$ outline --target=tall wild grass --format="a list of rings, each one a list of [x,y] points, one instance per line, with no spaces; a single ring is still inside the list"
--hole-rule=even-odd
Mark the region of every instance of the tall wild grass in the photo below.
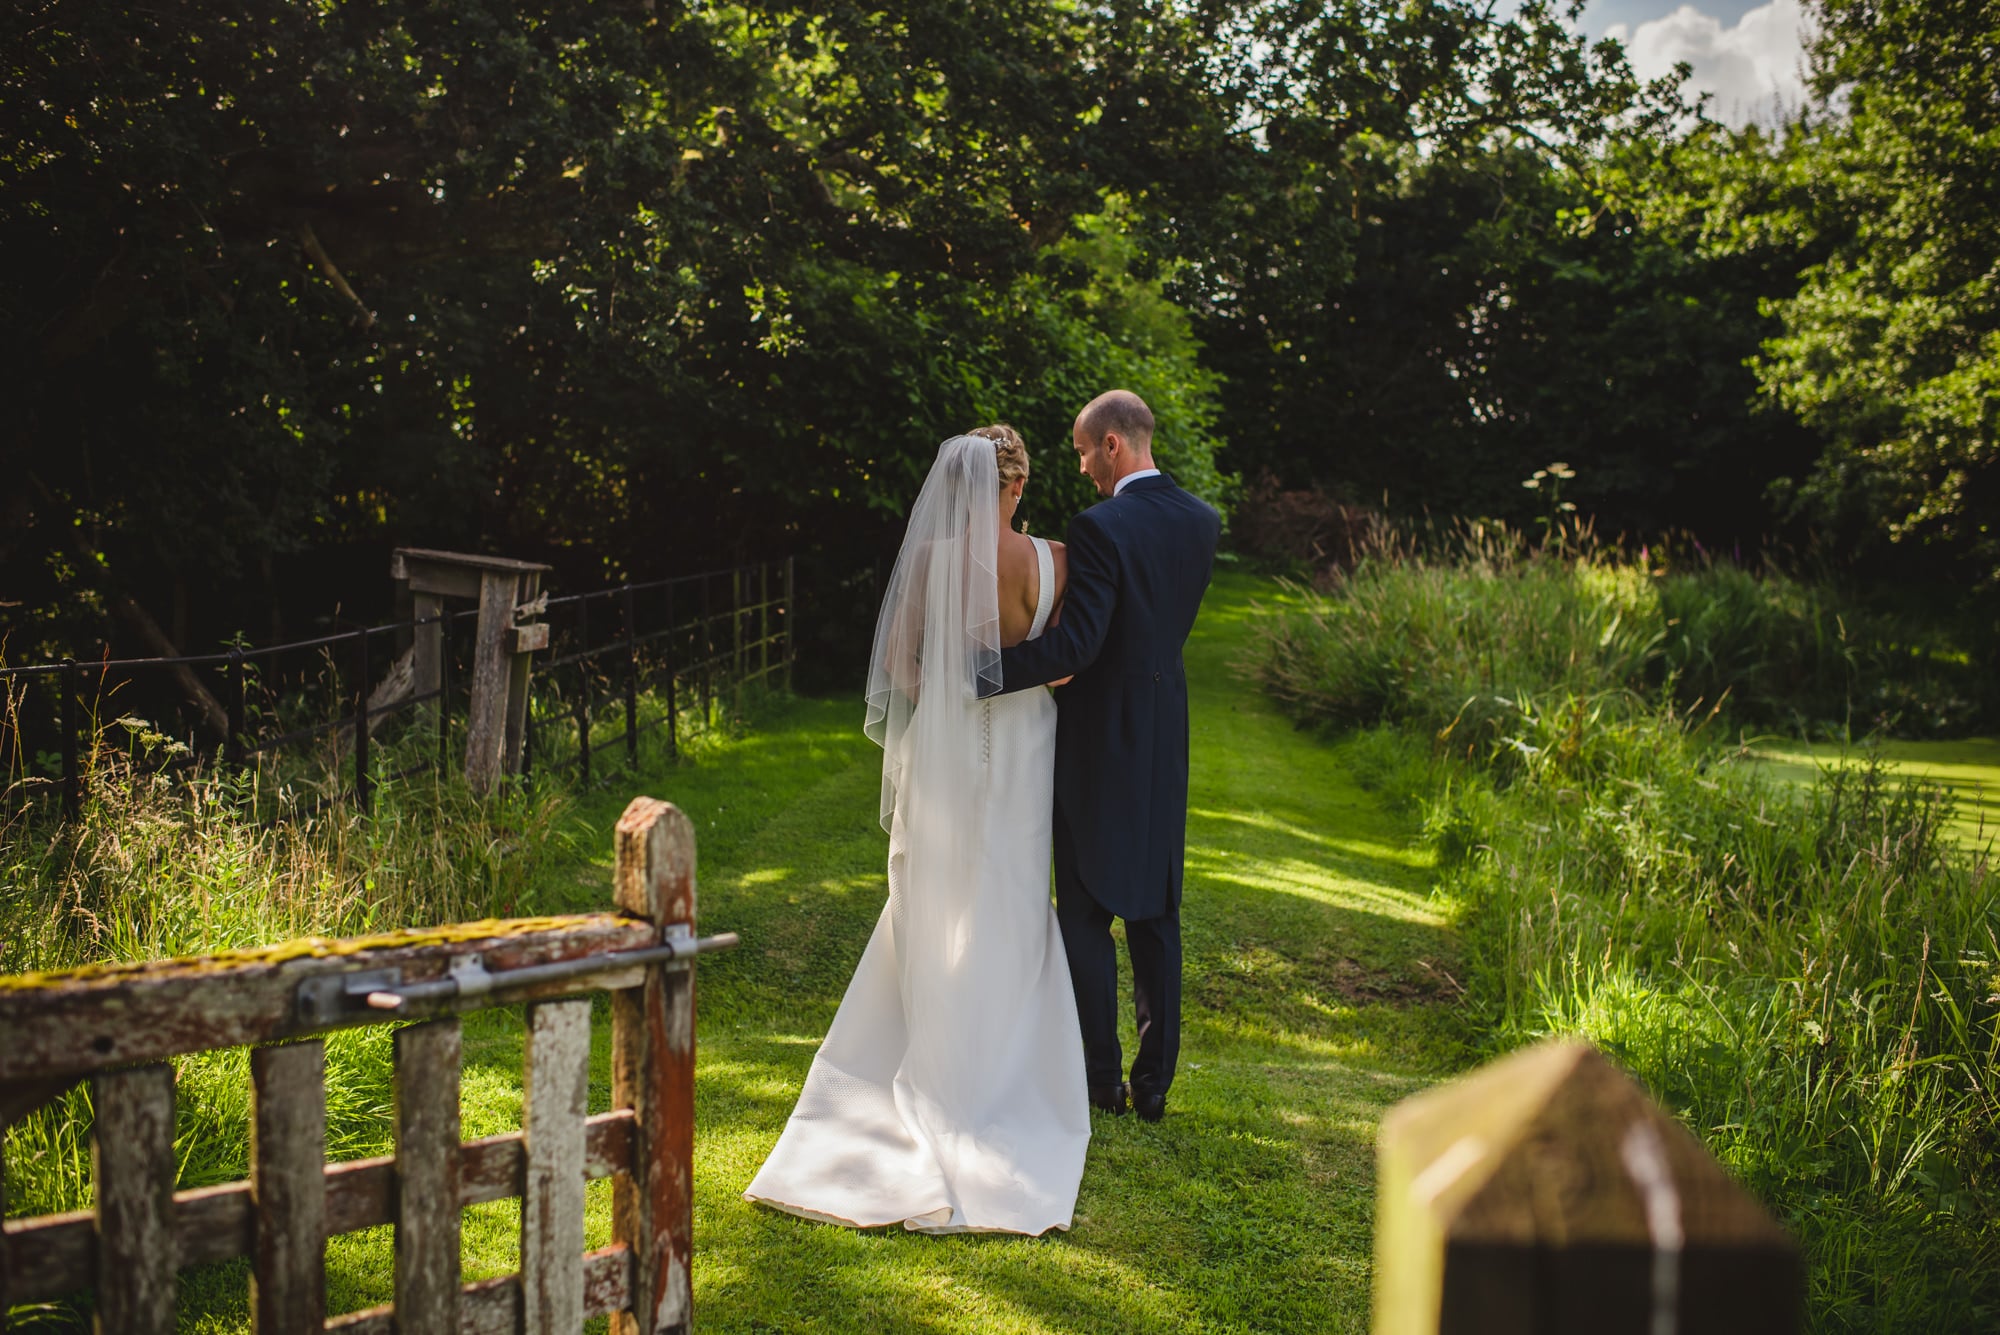
[[[0,975],[62,970],[90,964],[206,954],[312,936],[340,937],[494,917],[585,911],[609,906],[610,886],[574,882],[565,869],[588,850],[578,849],[574,779],[549,774],[485,797],[472,793],[455,771],[441,775],[424,763],[437,741],[428,726],[380,741],[372,756],[377,779],[368,816],[339,798],[352,762],[334,746],[318,763],[294,756],[251,772],[204,762],[171,774],[147,773],[159,750],[180,745],[127,718],[96,730],[87,751],[85,794],[76,819],[63,820],[51,796],[0,814]],[[249,1082],[245,1050],[176,1058],[178,1183],[183,1189],[241,1178],[247,1166]],[[85,1208],[92,1202],[87,1083],[5,1131],[7,1210],[17,1215]],[[391,1086],[390,1029],[379,1027],[331,1033],[327,1040],[328,1145],[333,1159],[387,1151]],[[679,714],[681,754],[697,754],[722,742],[732,725],[685,710]],[[640,761],[648,769],[668,763],[664,731],[643,734]],[[665,698],[640,697],[641,724],[665,717]],[[623,747],[598,762],[623,780]],[[39,1317],[67,1329],[75,1314],[62,1307]],[[619,732],[623,720],[611,720],[599,732]]]
[[[1265,662],[1265,683],[1303,718],[1344,726],[1389,721],[1442,727],[1463,711],[1460,744],[1484,743],[1517,692],[1670,691],[1685,707],[1723,705],[1726,722],[1842,739],[1875,734],[1945,736],[1995,724],[2000,707],[1990,636],[1969,624],[1941,624],[1776,568],[1755,571],[1704,558],[1671,561],[1595,543],[1587,533],[1569,532],[1539,544],[1504,526],[1468,522],[1449,531],[1380,541],[1351,573],[1334,568],[1325,595],[1274,632],[1283,647]]]
[[[1439,892],[1455,905],[1467,971],[1465,1015],[1478,1047],[1493,1053],[1554,1033],[1594,1040],[1645,1081],[1802,1240],[1809,1266],[1811,1328],[1820,1331],[1968,1331],[2000,1328],[2000,900],[1988,855],[1961,849],[1944,834],[1947,798],[1863,759],[1805,791],[1766,784],[1726,738],[1743,697],[1825,720],[1856,680],[1850,649],[1807,633],[1832,596],[1786,579],[1711,568],[1668,582],[1634,561],[1472,532],[1457,557],[1374,561],[1271,628],[1258,666],[1268,686],[1305,721],[1370,726],[1347,744],[1365,776],[1416,806],[1444,867]],[[1766,663],[1752,649],[1782,637],[1788,642]]]

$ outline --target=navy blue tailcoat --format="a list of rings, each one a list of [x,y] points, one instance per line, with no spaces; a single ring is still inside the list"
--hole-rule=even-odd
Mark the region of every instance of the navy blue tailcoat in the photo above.
[[[1075,516],[1067,530],[1068,583],[1059,624],[1040,637],[1002,651],[1003,693],[1038,686],[1071,675],[1075,679],[1054,693],[1059,708],[1055,784],[1056,810],[1070,837],[1074,873],[1092,899],[1120,918],[1143,921],[1177,911],[1182,893],[1189,769],[1188,694],[1182,653],[1211,577],[1222,522],[1216,510],[1163,475],[1134,480],[1120,493]]]

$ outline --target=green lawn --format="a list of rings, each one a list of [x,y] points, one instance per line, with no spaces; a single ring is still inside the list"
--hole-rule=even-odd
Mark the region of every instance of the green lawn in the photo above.
[[[1972,738],[1946,741],[1884,741],[1876,744],[1890,772],[1921,777],[1947,790],[1955,807],[1948,828],[1967,849],[1988,850],[2000,834],[2000,738]],[[1790,741],[1763,740],[1752,743],[1751,753],[1772,777],[1806,786],[1828,767],[1860,760],[1865,749]]]

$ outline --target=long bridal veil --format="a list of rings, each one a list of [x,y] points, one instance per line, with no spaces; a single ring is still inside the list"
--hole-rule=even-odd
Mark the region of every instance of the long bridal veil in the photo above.
[[[881,821],[890,834],[889,901],[909,1042],[900,1086],[919,1095],[918,1120],[959,1126],[985,1102],[992,1044],[1001,1038],[979,1017],[1002,985],[982,974],[1012,956],[1009,942],[992,939],[994,916],[980,900],[987,839],[1008,834],[988,831],[991,711],[979,701],[982,686],[1000,681],[997,560],[998,473],[994,442],[981,437],[957,435],[945,441],[911,511],[906,536],[881,605],[869,678],[865,732],[884,747]]]
[[[865,733],[885,749],[879,818],[888,830],[909,768],[932,751],[952,759],[944,744],[969,740],[949,734],[967,727],[967,715],[960,709],[935,709],[919,718],[925,701],[969,701],[984,693],[980,686],[1001,682],[997,578],[998,472],[994,441],[964,434],[945,440],[910,513],[905,539],[885,592],[878,619],[868,681]]]

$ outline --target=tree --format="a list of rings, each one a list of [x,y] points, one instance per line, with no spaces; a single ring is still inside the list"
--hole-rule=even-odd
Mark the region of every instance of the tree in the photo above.
[[[1748,421],[1755,382],[1741,364],[1772,327],[1756,311],[1765,256],[1705,255],[1687,210],[1655,227],[1637,208],[1644,196],[1674,182],[1664,165],[1688,115],[1676,77],[1645,84],[1634,77],[1617,44],[1582,40],[1552,5],[1422,4],[1269,5],[1245,10],[1251,55],[1236,78],[1263,143],[1259,177],[1240,195],[1228,241],[1177,279],[1224,386],[1230,467],[1328,483],[1405,508],[1532,517],[1538,501],[1520,485],[1535,468],[1559,459],[1582,469],[1575,494],[1610,525],[1643,529],[1682,524],[1753,540],[1766,527],[1765,483],[1799,462],[1803,433]]]
[[[999,412],[1037,415],[1037,445],[1061,450],[1068,425],[1009,368],[1051,367],[1199,388],[1186,344],[1161,353],[1106,340],[1113,307],[1081,289],[1124,280],[1062,248],[1078,217],[1102,213],[1106,193],[1194,157],[1175,145],[1227,143],[1207,127],[1221,107],[1171,59],[1195,31],[1186,24],[1030,2],[687,10],[650,4],[300,6],[255,0],[246,8],[168,12],[42,3],[4,19],[6,121],[0,125],[0,281],[10,365],[21,368],[0,547],[10,594],[74,631],[94,630],[94,598],[210,599],[234,613],[248,584],[282,598],[273,569],[356,554],[355,584],[379,584],[383,548],[398,540],[551,555],[578,578],[691,565],[802,542],[849,566],[872,559],[937,435]],[[1197,474],[1210,447],[1198,391],[1182,417]]]
[[[1761,223],[1821,248],[1825,256],[1769,304],[1783,330],[1766,343],[1756,371],[1773,399],[1826,439],[1826,450],[1796,491],[1800,508],[1824,521],[1942,550],[1970,560],[1988,581],[2000,577],[2000,266],[2000,12],[1987,3],[1920,3],[1916,0],[1823,0],[1812,56],[1820,110],[1798,128],[1790,159],[1800,187]]]
[[[1543,497],[1522,485],[1537,468],[1562,460],[1579,474],[1564,494],[1608,530],[1650,535],[1670,526],[1752,545],[1769,529],[1768,484],[1810,462],[1814,439],[1778,414],[1761,421],[1752,411],[1757,382],[1743,364],[1774,327],[1757,309],[1783,260],[1762,249],[1708,253],[1700,243],[1711,176],[1738,151],[1698,144],[1634,146],[1596,159],[1590,181],[1529,146],[1496,144],[1425,156],[1406,150],[1358,160],[1373,188],[1360,201],[1353,273],[1308,293],[1314,299],[1261,310],[1266,341],[1215,346],[1231,414],[1258,422],[1227,456],[1248,473],[1268,469],[1296,484],[1318,479],[1408,510],[1493,515],[1525,523],[1543,514]]]

